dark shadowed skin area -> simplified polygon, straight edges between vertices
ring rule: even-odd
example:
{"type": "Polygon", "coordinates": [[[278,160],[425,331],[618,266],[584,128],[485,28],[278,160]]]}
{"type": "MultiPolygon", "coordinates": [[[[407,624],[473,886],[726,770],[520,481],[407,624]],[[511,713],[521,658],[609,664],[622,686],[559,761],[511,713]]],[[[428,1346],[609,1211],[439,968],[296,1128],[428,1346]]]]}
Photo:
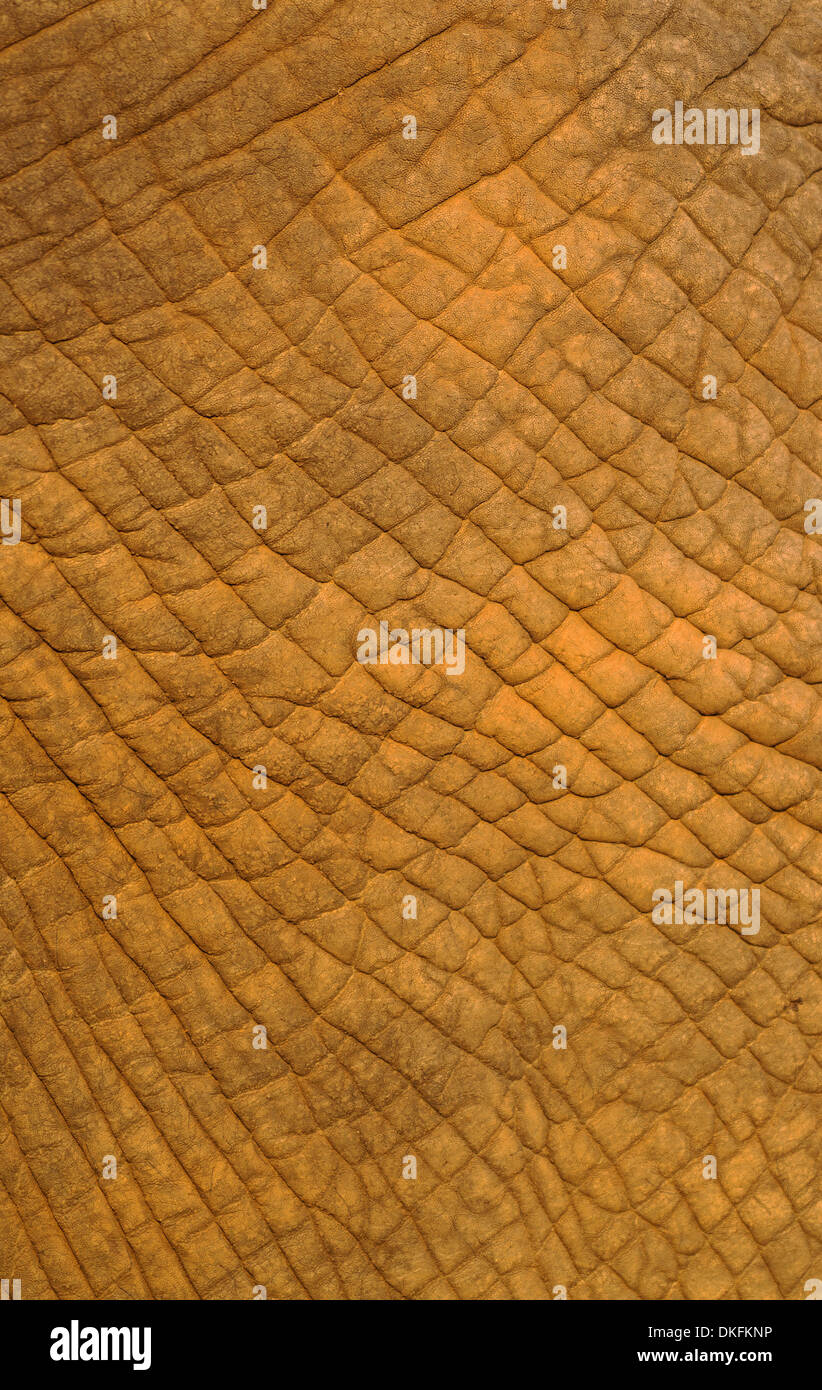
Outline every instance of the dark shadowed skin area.
{"type": "Polygon", "coordinates": [[[0,1268],[30,1299],[249,1299],[263,1285],[269,1299],[798,1299],[822,1269],[820,1078],[822,862],[822,544],[805,503],[822,495],[820,303],[820,10],[809,0],[512,3],[278,3],[255,13],[250,0],[5,0],[0,13],[0,495],[21,501],[20,542],[0,545],[0,1268]],[[761,149],[653,142],[653,111],[689,106],[761,111],[761,149]],[[759,889],[760,932],[708,921],[653,921],[654,891],[759,889]],[[465,630],[465,667],[356,660],[359,631],[465,630]]]}

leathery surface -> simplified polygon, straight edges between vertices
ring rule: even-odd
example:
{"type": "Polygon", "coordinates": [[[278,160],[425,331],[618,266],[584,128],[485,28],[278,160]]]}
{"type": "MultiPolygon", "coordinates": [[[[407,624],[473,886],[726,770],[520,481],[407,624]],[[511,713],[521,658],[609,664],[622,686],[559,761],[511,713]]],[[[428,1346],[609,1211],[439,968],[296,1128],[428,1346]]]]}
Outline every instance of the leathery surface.
{"type": "Polygon", "coordinates": [[[819,12],[809,0],[510,3],[253,3],[249,0],[6,0],[0,19],[3,136],[0,157],[0,493],[21,503],[20,542],[0,545],[0,1269],[32,1298],[283,1298],[798,1299],[822,1269],[820,1165],[820,545],[805,502],[820,496],[819,12]],[[761,110],[761,149],[654,143],[652,112],[684,105],[761,110]],[[389,628],[465,630],[465,667],[357,660],[359,632],[389,628]],[[705,920],[653,921],[655,890],[759,889],[760,931],[705,920]]]}

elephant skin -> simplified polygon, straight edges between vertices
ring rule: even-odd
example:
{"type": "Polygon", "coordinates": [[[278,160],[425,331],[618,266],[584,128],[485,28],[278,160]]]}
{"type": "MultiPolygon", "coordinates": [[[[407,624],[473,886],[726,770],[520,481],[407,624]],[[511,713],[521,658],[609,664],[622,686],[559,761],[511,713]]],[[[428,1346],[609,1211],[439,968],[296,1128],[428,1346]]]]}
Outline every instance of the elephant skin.
{"type": "Polygon", "coordinates": [[[822,541],[812,523],[821,485],[819,10],[808,0],[638,0],[414,1],[253,3],[249,0],[8,0],[0,16],[2,235],[0,246],[0,491],[6,502],[0,568],[0,1269],[30,1299],[800,1300],[822,1271],[820,1073],[822,906],[822,541]],[[759,112],[758,147],[659,139],[653,114],[741,110],[759,112]],[[719,917],[714,893],[746,892],[747,918],[719,917]]]}

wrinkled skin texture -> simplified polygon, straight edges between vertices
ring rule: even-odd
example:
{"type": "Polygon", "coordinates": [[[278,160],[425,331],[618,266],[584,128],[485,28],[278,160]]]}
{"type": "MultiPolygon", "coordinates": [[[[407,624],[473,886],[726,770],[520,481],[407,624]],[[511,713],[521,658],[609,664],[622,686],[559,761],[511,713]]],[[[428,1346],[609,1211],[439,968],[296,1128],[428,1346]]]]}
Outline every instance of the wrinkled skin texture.
{"type": "Polygon", "coordinates": [[[0,493],[22,499],[22,541],[0,549],[0,1274],[22,1278],[24,1298],[245,1298],[261,1283],[271,1298],[552,1298],[558,1284],[574,1299],[804,1299],[804,1281],[822,1275],[820,1198],[821,537],[805,534],[803,506],[820,484],[819,13],[812,3],[570,0],[565,13],[541,3],[282,4],[254,14],[249,0],[6,0],[0,19],[3,83],[0,493]],[[652,144],[651,111],[680,99],[702,106],[762,108],[762,152],[652,144]],[[379,623],[466,628],[467,670],[359,665],[356,632],[379,623]],[[651,922],[652,891],[685,884],[761,887],[761,930],[651,922]],[[117,400],[102,399],[104,374],[117,375],[117,400]],[[118,117],[117,141],[101,138],[105,115],[118,117]],[[268,531],[252,528],[254,506],[268,507],[268,531]]]}

